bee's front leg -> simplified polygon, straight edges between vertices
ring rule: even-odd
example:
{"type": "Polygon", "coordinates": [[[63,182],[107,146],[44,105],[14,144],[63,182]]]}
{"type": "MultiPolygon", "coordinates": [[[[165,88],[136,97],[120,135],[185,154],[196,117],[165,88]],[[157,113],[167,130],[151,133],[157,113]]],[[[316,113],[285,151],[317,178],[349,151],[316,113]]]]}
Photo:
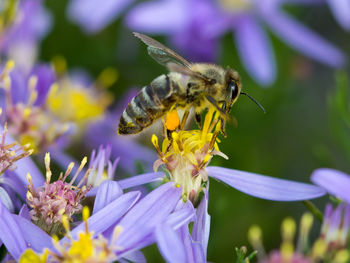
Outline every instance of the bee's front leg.
{"type": "Polygon", "coordinates": [[[189,115],[189,110],[185,110],[184,114],[182,118],[180,126],[180,130],[183,130],[189,115]]]}
{"type": "Polygon", "coordinates": [[[202,124],[201,123],[202,121],[201,114],[196,112],[195,115],[195,120],[199,128],[202,129],[202,124]]]}
{"type": "Polygon", "coordinates": [[[220,130],[224,137],[226,138],[227,136],[225,131],[225,127],[226,121],[222,118],[220,118],[221,125],[220,130]]]}

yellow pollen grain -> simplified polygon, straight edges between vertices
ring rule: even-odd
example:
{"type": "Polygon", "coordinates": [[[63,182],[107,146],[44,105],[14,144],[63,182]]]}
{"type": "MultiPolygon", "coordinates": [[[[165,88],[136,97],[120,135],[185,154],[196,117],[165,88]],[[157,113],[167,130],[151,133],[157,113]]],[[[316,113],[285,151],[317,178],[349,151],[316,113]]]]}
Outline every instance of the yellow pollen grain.
{"type": "Polygon", "coordinates": [[[165,124],[167,129],[171,131],[175,130],[180,124],[180,121],[179,116],[177,110],[173,110],[167,114],[166,120],[165,124]]]}
{"type": "Polygon", "coordinates": [[[176,189],[177,188],[180,188],[182,186],[179,184],[175,184],[176,189]]]}

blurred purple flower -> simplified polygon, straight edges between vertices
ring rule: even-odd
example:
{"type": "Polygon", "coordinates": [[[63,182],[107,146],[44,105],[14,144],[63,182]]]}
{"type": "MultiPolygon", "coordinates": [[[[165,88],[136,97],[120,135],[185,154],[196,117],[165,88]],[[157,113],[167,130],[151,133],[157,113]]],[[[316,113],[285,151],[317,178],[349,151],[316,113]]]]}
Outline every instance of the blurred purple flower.
{"type": "MultiPolygon", "coordinates": [[[[217,46],[207,43],[215,43],[216,39],[227,31],[232,30],[242,63],[253,78],[262,85],[270,85],[275,81],[276,73],[275,56],[269,38],[261,24],[265,24],[286,43],[300,52],[316,60],[333,67],[340,67],[346,62],[343,53],[319,35],[292,18],[281,9],[281,3],[290,1],[272,1],[268,0],[260,1],[230,1],[224,0],[216,2],[208,0],[156,0],[139,4],[130,11],[126,18],[127,25],[133,30],[153,34],[164,34],[171,37],[172,42],[185,54],[195,53],[202,48],[207,48],[209,52],[204,52],[208,54],[215,52],[217,46]]],[[[203,56],[201,60],[210,60],[213,55],[203,56]]]]}
{"type": "Polygon", "coordinates": [[[43,178],[39,170],[28,155],[32,154],[30,150],[23,146],[19,146],[17,142],[8,133],[8,131],[0,126],[0,135],[1,133],[0,145],[0,199],[10,211],[13,211],[17,204],[18,196],[25,200],[26,187],[27,183],[26,176],[27,173],[32,173],[37,183],[36,185],[43,183],[43,178]]]}
{"type": "Polygon", "coordinates": [[[122,11],[126,9],[127,6],[131,4],[134,0],[107,0],[102,3],[98,0],[71,0],[68,7],[68,15],[71,20],[79,25],[88,33],[95,33],[101,30],[114,20],[115,18],[119,16],[122,11]]]}
{"type": "Polygon", "coordinates": [[[350,191],[349,193],[350,185],[350,177],[349,175],[337,170],[326,168],[321,168],[314,171],[311,176],[311,181],[315,184],[323,188],[330,194],[343,200],[348,204],[350,204],[350,191]]]}
{"type": "Polygon", "coordinates": [[[35,62],[38,50],[38,42],[47,34],[51,27],[51,17],[50,15],[43,6],[43,0],[20,0],[18,8],[14,20],[10,26],[0,35],[0,52],[5,53],[19,64],[29,70],[35,62]]]}
{"type": "Polygon", "coordinates": [[[69,124],[61,122],[53,113],[46,108],[47,96],[55,80],[55,75],[53,69],[47,65],[37,65],[27,72],[21,66],[15,67],[14,63],[11,59],[3,68],[1,75],[1,86],[5,92],[0,94],[0,101],[3,112],[1,118],[3,122],[7,122],[9,132],[20,144],[24,145],[29,143],[32,149],[36,152],[45,152],[48,147],[56,143],[61,136],[69,130],[69,124]]]}

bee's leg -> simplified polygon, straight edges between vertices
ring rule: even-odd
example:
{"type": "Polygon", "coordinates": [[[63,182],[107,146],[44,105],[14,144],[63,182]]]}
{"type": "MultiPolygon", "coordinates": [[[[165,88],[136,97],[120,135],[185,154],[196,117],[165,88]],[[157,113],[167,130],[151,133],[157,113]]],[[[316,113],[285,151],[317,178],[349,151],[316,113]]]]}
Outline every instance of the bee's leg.
{"type": "Polygon", "coordinates": [[[221,127],[220,130],[224,137],[227,137],[225,130],[225,128],[226,120],[225,120],[222,118],[220,118],[221,123],[221,127]]]}
{"type": "Polygon", "coordinates": [[[201,125],[202,120],[201,115],[200,113],[195,113],[195,120],[199,128],[202,129],[202,123],[201,125]]]}
{"type": "Polygon", "coordinates": [[[170,141],[172,137],[172,135],[171,137],[172,131],[168,129],[166,129],[166,136],[170,141]]]}
{"type": "Polygon", "coordinates": [[[180,130],[183,130],[189,115],[189,110],[185,110],[184,114],[182,118],[180,126],[180,130]]]}
{"type": "MultiPolygon", "coordinates": [[[[219,131],[215,131],[217,132],[214,132],[210,142],[209,145],[209,151],[213,151],[216,140],[219,133],[219,131]]],[[[205,167],[206,163],[207,163],[206,161],[202,161],[198,167],[198,170],[203,169],[201,168],[205,167]]]]}

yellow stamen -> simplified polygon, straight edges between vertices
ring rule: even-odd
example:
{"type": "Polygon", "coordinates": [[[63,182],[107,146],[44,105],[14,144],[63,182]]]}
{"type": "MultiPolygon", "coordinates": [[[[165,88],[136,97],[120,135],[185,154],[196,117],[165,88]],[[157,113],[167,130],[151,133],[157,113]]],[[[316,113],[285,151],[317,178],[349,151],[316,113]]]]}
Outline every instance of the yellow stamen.
{"type": "Polygon", "coordinates": [[[46,183],[49,184],[51,180],[51,177],[52,173],[50,169],[50,154],[48,151],[45,155],[44,159],[46,171],[46,183]]]}

